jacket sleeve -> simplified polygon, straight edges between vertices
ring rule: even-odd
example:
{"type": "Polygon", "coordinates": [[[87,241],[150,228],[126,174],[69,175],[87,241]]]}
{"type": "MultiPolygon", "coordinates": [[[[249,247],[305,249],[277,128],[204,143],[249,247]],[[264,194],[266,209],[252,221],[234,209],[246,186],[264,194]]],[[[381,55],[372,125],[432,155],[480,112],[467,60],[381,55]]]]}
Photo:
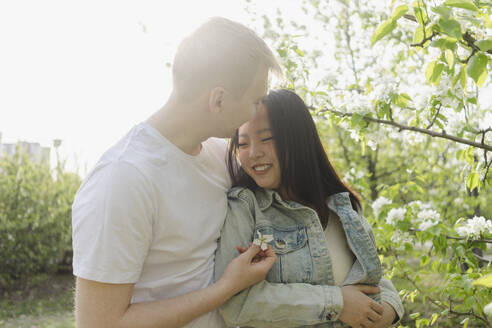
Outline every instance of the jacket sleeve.
{"type": "MultiPolygon", "coordinates": [[[[263,281],[246,289],[232,297],[219,310],[227,325],[231,327],[241,326],[256,327],[297,327],[307,325],[312,325],[332,321],[337,321],[343,306],[343,300],[340,286],[327,286],[298,283],[285,284],[263,281]]],[[[228,213],[222,230],[216,253],[215,274],[216,281],[222,275],[227,265],[237,254],[236,245],[246,246],[253,240],[255,225],[254,208],[251,204],[253,196],[248,199],[229,199],[228,213]]]]}
{"type": "Polygon", "coordinates": [[[401,320],[404,314],[404,308],[401,300],[397,291],[390,280],[382,278],[379,284],[381,291],[381,300],[387,303],[392,306],[395,311],[397,316],[393,322],[393,324],[401,320]]]}
{"type": "MultiPolygon", "coordinates": [[[[401,300],[397,291],[390,280],[386,279],[383,277],[380,281],[379,285],[381,289],[381,301],[386,302],[391,305],[397,314],[397,319],[396,317],[393,323],[398,322],[403,316],[404,312],[404,308],[401,300]]],[[[361,214],[360,217],[365,229],[369,234],[374,244],[377,244],[371,227],[367,220],[361,214]]]]}

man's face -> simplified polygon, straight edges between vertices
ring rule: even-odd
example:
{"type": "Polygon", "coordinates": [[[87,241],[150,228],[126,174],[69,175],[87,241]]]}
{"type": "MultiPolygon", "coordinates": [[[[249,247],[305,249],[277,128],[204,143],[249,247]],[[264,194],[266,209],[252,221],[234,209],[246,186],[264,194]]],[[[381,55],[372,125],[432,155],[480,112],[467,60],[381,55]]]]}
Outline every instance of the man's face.
{"type": "Polygon", "coordinates": [[[252,119],[255,114],[261,107],[261,101],[267,92],[268,76],[268,72],[266,71],[257,73],[257,74],[248,88],[244,93],[241,98],[238,99],[231,94],[228,95],[227,107],[224,111],[222,119],[221,119],[223,126],[222,128],[226,131],[224,136],[228,137],[232,135],[236,129],[244,123],[252,119]]]}

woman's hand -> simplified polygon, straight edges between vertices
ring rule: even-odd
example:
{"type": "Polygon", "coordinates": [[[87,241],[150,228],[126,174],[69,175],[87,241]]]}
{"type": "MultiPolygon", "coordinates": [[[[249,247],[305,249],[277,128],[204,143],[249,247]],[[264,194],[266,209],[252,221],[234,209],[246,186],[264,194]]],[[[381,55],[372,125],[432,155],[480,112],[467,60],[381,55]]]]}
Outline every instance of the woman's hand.
{"type": "Polygon", "coordinates": [[[365,294],[375,294],[380,293],[379,287],[364,285],[349,285],[341,287],[344,305],[340,315],[339,320],[354,328],[373,328],[380,327],[383,317],[383,306],[370,298],[365,294]]]}
{"type": "Polygon", "coordinates": [[[273,265],[276,259],[276,255],[271,247],[269,247],[263,252],[259,246],[253,245],[251,247],[231,261],[227,266],[222,276],[218,282],[227,285],[228,288],[234,292],[231,296],[244,289],[265,279],[268,272],[273,265]]]}
{"type": "MultiPolygon", "coordinates": [[[[271,250],[271,246],[267,245],[268,249],[264,251],[260,249],[260,250],[257,254],[253,259],[252,262],[255,263],[260,261],[265,257],[267,256],[267,251],[271,250]]],[[[244,253],[245,252],[251,247],[252,247],[253,243],[249,242],[248,245],[250,247],[236,246],[236,248],[240,254],[244,253]]]]}
{"type": "Polygon", "coordinates": [[[377,323],[374,327],[377,328],[386,328],[391,326],[396,317],[396,312],[392,306],[388,303],[383,301],[382,303],[383,309],[382,320],[377,323]]]}

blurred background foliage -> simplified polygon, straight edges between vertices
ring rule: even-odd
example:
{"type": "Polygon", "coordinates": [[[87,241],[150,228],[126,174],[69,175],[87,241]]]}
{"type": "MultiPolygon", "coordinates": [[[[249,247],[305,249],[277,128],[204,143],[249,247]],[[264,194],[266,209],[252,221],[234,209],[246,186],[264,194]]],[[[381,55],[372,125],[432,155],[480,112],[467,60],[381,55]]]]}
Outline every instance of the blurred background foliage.
{"type": "Polygon", "coordinates": [[[364,212],[373,226],[387,277],[393,280],[404,302],[406,314],[400,325],[408,327],[442,326],[447,327],[490,327],[492,322],[484,309],[492,300],[492,290],[472,282],[492,271],[489,266],[492,229],[492,191],[489,172],[492,161],[492,103],[491,98],[492,38],[491,3],[487,1],[457,0],[435,1],[408,1],[332,0],[324,1],[299,1],[296,10],[279,4],[275,16],[262,14],[260,4],[247,0],[245,6],[265,38],[272,44],[284,66],[286,79],[280,86],[292,89],[301,94],[311,109],[329,154],[345,181],[359,192],[364,204],[364,212]]]}

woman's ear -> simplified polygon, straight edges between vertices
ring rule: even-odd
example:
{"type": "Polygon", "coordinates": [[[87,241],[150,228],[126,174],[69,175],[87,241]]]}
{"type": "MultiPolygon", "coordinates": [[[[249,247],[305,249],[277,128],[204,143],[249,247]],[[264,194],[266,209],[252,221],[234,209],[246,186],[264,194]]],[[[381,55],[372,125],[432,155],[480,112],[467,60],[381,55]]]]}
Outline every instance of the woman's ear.
{"type": "Polygon", "coordinates": [[[217,114],[223,111],[223,107],[225,95],[225,89],[222,87],[215,87],[210,91],[209,96],[209,110],[213,113],[217,114]]]}

